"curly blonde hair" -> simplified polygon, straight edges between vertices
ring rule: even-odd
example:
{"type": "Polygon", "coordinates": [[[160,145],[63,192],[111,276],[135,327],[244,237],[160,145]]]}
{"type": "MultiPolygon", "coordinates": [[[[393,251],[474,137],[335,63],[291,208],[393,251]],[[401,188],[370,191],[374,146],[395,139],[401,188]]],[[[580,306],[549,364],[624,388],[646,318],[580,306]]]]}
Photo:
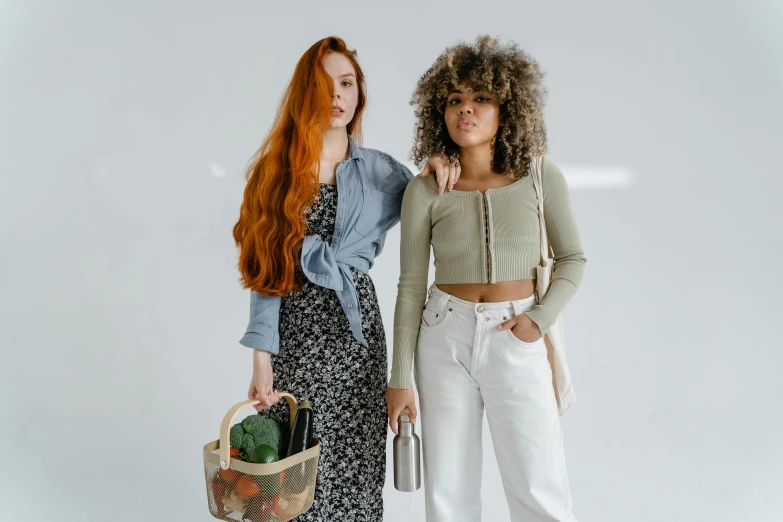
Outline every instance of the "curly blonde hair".
{"type": "Polygon", "coordinates": [[[419,80],[410,101],[416,115],[416,140],[409,156],[420,168],[428,157],[440,153],[455,162],[459,154],[459,147],[451,138],[445,125],[444,116],[449,91],[460,86],[469,86],[476,90],[489,90],[499,99],[501,125],[494,141],[491,168],[501,174],[513,172],[516,179],[526,175],[532,157],[546,153],[546,132],[542,114],[546,93],[542,82],[544,75],[537,62],[514,43],[502,44],[496,39],[486,35],[477,37],[475,44],[460,43],[445,50],[419,80]]]}

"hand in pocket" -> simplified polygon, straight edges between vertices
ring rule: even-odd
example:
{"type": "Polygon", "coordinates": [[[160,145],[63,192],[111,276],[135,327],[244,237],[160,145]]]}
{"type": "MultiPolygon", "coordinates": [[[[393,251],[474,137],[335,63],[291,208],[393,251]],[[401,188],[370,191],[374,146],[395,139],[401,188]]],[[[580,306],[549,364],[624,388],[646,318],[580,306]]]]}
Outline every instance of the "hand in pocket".
{"type": "Polygon", "coordinates": [[[536,323],[531,320],[527,315],[523,314],[512,318],[498,325],[497,329],[500,330],[511,329],[511,333],[521,341],[525,343],[533,343],[541,339],[542,335],[536,323]]]}

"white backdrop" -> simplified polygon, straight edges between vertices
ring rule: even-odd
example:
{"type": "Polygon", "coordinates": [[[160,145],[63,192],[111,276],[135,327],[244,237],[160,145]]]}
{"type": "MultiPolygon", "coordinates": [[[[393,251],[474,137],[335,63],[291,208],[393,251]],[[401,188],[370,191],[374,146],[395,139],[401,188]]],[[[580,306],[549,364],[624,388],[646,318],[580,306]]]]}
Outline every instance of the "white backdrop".
{"type": "MultiPolygon", "coordinates": [[[[251,369],[250,352],[238,344],[247,320],[248,294],[239,287],[231,232],[242,196],[244,166],[264,136],[297,59],[317,39],[336,33],[358,50],[370,89],[364,143],[406,160],[414,121],[408,99],[417,79],[445,46],[486,33],[517,41],[542,63],[550,92],[547,116],[551,156],[567,173],[588,259],[584,285],[566,313],[571,363],[579,396],[577,407],[562,420],[576,515],[584,522],[770,522],[783,520],[783,441],[780,322],[783,258],[780,153],[783,79],[783,6],[775,0],[523,3],[510,1],[354,3],[166,0],[130,2],[7,0],[0,2],[0,442],[6,454],[0,467],[0,521],[208,521],[200,447],[214,438],[225,409],[245,396],[251,369]]],[[[373,271],[390,342],[398,270],[399,229],[393,229],[373,271]]],[[[485,521],[509,520],[487,431],[483,494],[485,521]]],[[[385,497],[386,521],[423,520],[423,497],[394,491],[389,467],[385,497]]]]}

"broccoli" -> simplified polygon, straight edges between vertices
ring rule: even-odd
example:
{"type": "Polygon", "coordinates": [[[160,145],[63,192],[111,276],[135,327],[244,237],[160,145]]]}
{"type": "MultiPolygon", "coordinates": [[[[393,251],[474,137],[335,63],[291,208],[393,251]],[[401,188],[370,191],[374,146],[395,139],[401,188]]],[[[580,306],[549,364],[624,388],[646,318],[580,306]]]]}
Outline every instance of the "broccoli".
{"type": "Polygon", "coordinates": [[[230,445],[240,450],[241,453],[246,459],[255,447],[264,444],[268,445],[275,449],[279,454],[281,448],[282,434],[282,430],[276,421],[259,415],[252,415],[232,427],[230,431],[230,445]]]}
{"type": "Polygon", "coordinates": [[[244,433],[241,423],[239,423],[230,428],[230,445],[235,448],[239,449],[241,446],[244,433]]]}

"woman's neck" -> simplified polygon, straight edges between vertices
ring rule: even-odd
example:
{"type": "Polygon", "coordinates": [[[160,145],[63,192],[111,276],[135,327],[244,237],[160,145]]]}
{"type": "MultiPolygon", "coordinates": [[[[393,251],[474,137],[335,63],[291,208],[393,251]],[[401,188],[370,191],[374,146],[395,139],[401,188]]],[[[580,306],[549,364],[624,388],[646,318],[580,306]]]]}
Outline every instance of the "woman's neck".
{"type": "Polygon", "coordinates": [[[346,159],[349,154],[349,142],[346,128],[341,128],[331,129],[325,133],[323,143],[321,154],[321,162],[333,162],[338,163],[346,159]]]}
{"type": "Polygon", "coordinates": [[[468,180],[479,180],[487,178],[495,173],[492,169],[492,153],[490,145],[486,144],[473,147],[464,147],[460,149],[459,159],[461,168],[460,178],[468,180]]]}

